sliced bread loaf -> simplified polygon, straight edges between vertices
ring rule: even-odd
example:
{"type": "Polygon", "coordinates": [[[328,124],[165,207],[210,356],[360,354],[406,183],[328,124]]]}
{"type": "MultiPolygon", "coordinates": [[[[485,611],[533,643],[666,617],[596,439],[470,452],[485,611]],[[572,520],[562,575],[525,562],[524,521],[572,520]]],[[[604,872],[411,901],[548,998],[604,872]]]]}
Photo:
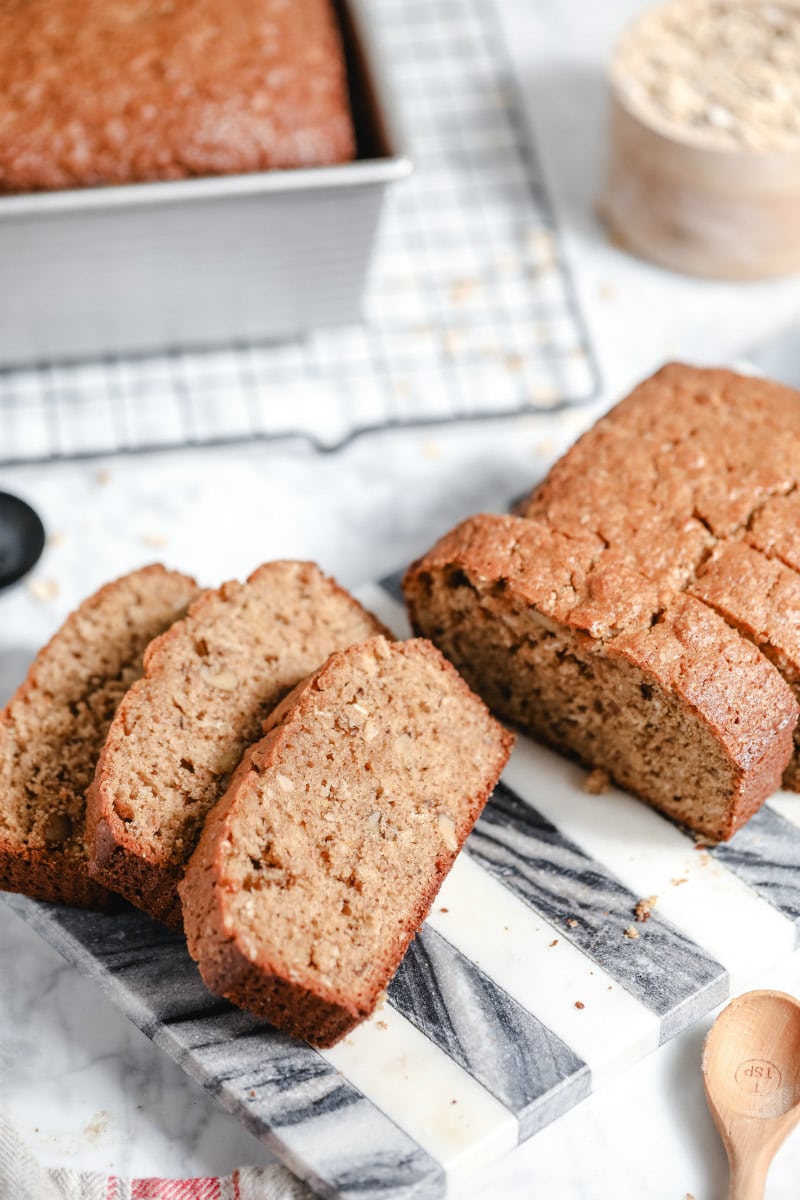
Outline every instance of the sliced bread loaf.
{"type": "Polygon", "coordinates": [[[234,581],[202,594],[190,608],[188,616],[150,646],[145,656],[145,676],[127,694],[111,727],[89,796],[87,825],[93,877],[167,924],[180,925],[180,909],[176,887],[208,812],[224,790],[246,747],[260,736],[263,719],[298,681],[321,664],[333,650],[385,631],[378,621],[312,563],[274,562],[263,565],[243,584],[234,581]]]}
{"type": "Polygon", "coordinates": [[[618,783],[711,839],[728,839],[778,785],[791,753],[798,708],[791,690],[771,661],[713,610],[694,597],[658,586],[609,550],[592,534],[570,536],[536,520],[480,515],[461,524],[408,570],[404,586],[413,626],[433,640],[457,666],[495,712],[590,766],[605,768],[618,783]]]}
{"type": "MultiPolygon", "coordinates": [[[[727,371],[670,364],[639,386],[580,439],[517,510],[570,536],[593,534],[613,554],[658,585],[692,593],[710,605],[775,663],[793,688],[800,693],[800,643],[797,620],[797,597],[800,592],[800,541],[796,532],[800,478],[800,394],[777,383],[727,371]]],[[[800,738],[797,734],[796,749],[783,779],[784,785],[800,791],[800,738]]]]}
{"type": "Polygon", "coordinates": [[[0,887],[43,899],[84,906],[103,906],[108,900],[107,890],[89,878],[85,836],[85,795],[114,713],[127,688],[142,674],[142,655],[148,643],[182,614],[199,589],[192,579],[156,565],[141,569],[101,588],[77,609],[36,657],[25,680],[0,716],[0,887]]]}
{"type": "Polygon", "coordinates": [[[212,812],[180,888],[189,947],[209,988],[293,1034],[329,1046],[373,1010],[499,777],[514,740],[493,719],[455,671],[427,641],[391,643],[379,637],[332,655],[324,666],[298,687],[274,714],[265,737],[247,753],[222,800],[212,812]]]}

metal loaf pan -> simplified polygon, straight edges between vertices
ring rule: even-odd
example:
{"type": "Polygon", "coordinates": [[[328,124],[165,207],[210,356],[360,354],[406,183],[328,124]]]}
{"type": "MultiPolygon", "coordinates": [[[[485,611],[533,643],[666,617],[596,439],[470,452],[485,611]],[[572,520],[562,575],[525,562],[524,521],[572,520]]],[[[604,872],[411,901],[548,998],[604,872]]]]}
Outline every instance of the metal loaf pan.
{"type": "Polygon", "coordinates": [[[337,6],[343,29],[358,145],[358,160],[341,166],[0,197],[0,366],[29,365],[63,360],[288,338],[318,326],[357,321],[366,271],[386,186],[411,171],[386,88],[386,80],[361,0],[340,0],[337,6]]]}

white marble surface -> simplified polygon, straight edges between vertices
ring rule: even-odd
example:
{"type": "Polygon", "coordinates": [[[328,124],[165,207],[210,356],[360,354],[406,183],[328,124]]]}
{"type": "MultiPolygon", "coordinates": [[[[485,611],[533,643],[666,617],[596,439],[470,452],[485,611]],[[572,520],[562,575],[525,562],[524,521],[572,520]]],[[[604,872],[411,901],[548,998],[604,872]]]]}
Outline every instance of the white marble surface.
{"type": "MultiPolygon", "coordinates": [[[[788,322],[800,306],[800,279],[737,287],[682,279],[630,259],[605,241],[591,210],[603,150],[601,66],[614,32],[639,3],[628,0],[589,5],[580,0],[502,0],[521,80],[535,110],[535,121],[581,297],[604,374],[606,393],[595,410],[468,428],[371,436],[333,456],[321,457],[302,447],[256,447],[11,470],[0,473],[0,487],[29,496],[45,520],[52,539],[36,573],[37,589],[22,586],[0,598],[0,695],[5,696],[21,677],[31,654],[73,604],[103,580],[145,561],[161,557],[209,582],[245,573],[265,558],[283,556],[315,558],[351,586],[394,568],[428,545],[435,534],[475,509],[503,507],[509,496],[524,489],[613,395],[669,356],[724,362],[788,322]]],[[[41,1158],[51,1163],[145,1175],[226,1172],[241,1164],[265,1160],[263,1150],[29,929],[4,909],[0,929],[0,1103],[41,1158]]],[[[724,1156],[705,1110],[698,1066],[705,1021],[606,1087],[505,1160],[462,1186],[459,1200],[502,1195],[507,1200],[556,1197],[560,1200],[715,1200],[725,1194],[724,1156]]],[[[799,1134],[778,1155],[767,1192],[771,1200],[795,1195],[800,1156],[799,1134]]],[[[800,957],[758,982],[800,993],[800,957]]]]}

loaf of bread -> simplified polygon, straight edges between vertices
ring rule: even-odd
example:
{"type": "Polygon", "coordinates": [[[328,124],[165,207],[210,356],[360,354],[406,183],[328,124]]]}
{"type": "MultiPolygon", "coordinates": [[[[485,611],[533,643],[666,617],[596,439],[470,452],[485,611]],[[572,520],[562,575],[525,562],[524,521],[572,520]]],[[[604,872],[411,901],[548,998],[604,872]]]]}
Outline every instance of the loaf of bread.
{"type": "Polygon", "coordinates": [[[82,906],[104,906],[109,898],[106,889],[89,877],[84,832],[85,796],[112,718],[126,690],[142,673],[142,655],[149,641],[182,615],[199,589],[192,579],[155,565],[136,571],[102,588],[77,609],[36,657],[25,680],[0,716],[0,888],[43,899],[82,906]]]}
{"type": "Polygon", "coordinates": [[[260,736],[263,721],[285,694],[335,650],[385,631],[378,621],[312,563],[271,562],[257,569],[244,584],[230,581],[217,590],[204,592],[191,606],[188,616],[147,648],[144,677],[126,695],[111,726],[89,794],[87,832],[93,877],[166,924],[180,925],[180,907],[176,888],[208,813],[223,792],[246,747],[260,736]]]}
{"type": "Polygon", "coordinates": [[[792,523],[800,474],[800,396],[788,388],[728,372],[670,365],[644,383],[577,442],[511,518],[476,517],[446,537],[408,572],[405,588],[414,627],[437,643],[497,712],[591,766],[604,767],[617,782],[708,837],[727,838],[781,782],[800,787],[799,756],[792,749],[800,690],[800,576],[795,574],[798,544],[792,523]]]}
{"type": "Polygon", "coordinates": [[[145,0],[68,0],[33,0],[0,4],[0,92],[4,99],[0,136],[0,193],[161,180],[338,163],[353,159],[355,148],[342,43],[331,0],[195,0],[171,3],[145,0]]]}
{"type": "Polygon", "coordinates": [[[391,643],[380,637],[335,654],[288,697],[268,722],[266,737],[249,750],[219,804],[213,809],[180,888],[189,947],[209,988],[293,1034],[328,1047],[373,1010],[500,775],[513,741],[428,641],[391,643]]]}

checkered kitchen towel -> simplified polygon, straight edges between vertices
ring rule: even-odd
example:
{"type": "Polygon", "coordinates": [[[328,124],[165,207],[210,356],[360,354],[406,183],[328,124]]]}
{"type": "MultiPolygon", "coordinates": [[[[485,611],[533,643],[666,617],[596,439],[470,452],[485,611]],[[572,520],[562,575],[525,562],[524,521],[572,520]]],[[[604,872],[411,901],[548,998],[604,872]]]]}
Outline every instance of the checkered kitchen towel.
{"type": "Polygon", "coordinates": [[[127,1180],[98,1173],[85,1173],[61,1169],[47,1170],[39,1165],[17,1136],[5,1118],[0,1115],[0,1200],[313,1200],[313,1193],[284,1168],[277,1165],[239,1170],[224,1178],[202,1178],[186,1180],[151,1179],[127,1180]]]}

